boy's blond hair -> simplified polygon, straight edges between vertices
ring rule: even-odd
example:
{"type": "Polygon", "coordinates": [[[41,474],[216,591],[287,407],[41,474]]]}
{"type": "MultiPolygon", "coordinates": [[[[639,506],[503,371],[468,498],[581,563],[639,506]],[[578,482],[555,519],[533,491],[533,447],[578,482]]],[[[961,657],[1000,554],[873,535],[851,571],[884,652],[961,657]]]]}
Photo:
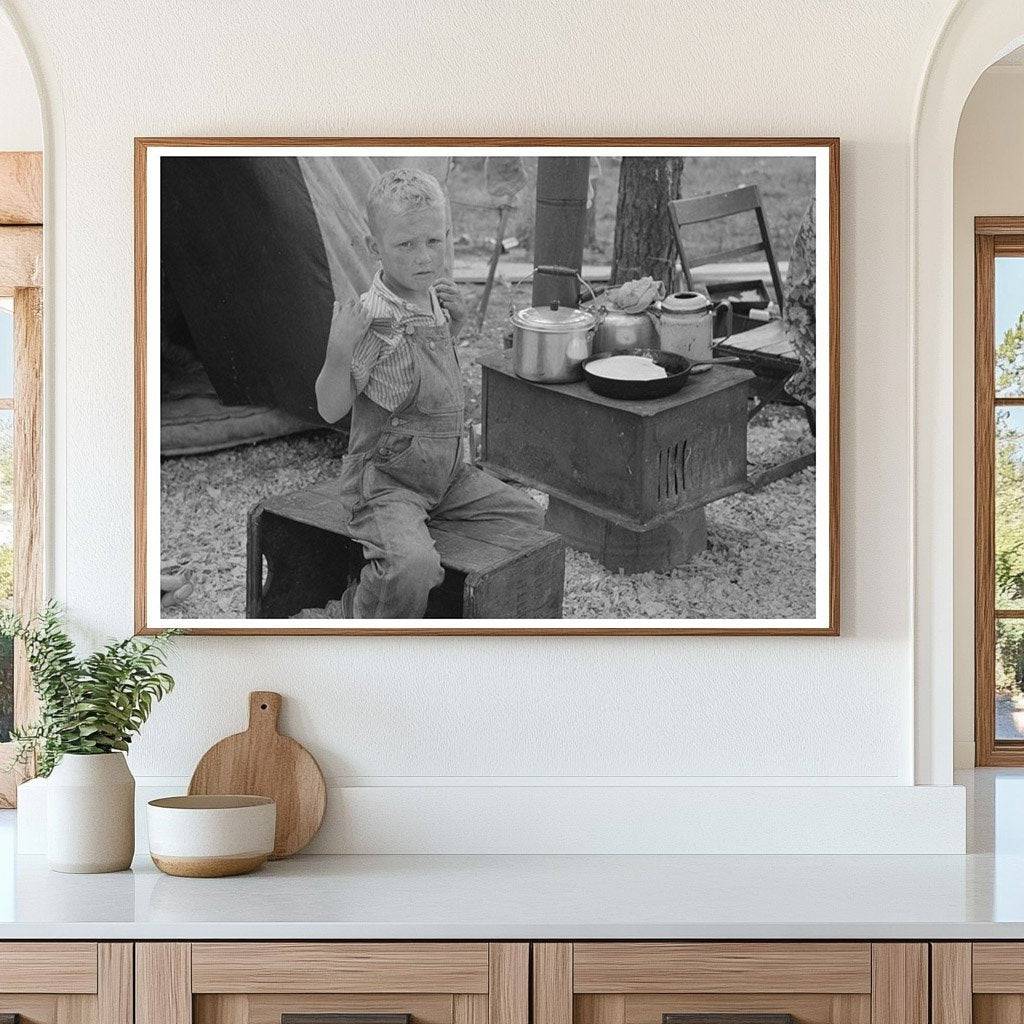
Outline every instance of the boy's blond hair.
{"type": "Polygon", "coordinates": [[[407,212],[426,207],[437,207],[444,209],[446,196],[436,178],[431,174],[412,168],[397,168],[385,172],[370,189],[366,213],[368,226],[372,235],[377,238],[382,215],[389,213],[407,212]]]}

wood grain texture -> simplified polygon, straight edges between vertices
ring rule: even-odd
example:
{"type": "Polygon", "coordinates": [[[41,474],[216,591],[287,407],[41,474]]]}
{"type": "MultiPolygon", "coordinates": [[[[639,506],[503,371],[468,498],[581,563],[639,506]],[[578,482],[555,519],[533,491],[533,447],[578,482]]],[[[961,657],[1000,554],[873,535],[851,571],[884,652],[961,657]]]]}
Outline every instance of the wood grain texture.
{"type": "Polygon", "coordinates": [[[486,943],[409,942],[405,943],[237,943],[217,943],[195,943],[192,947],[192,986],[195,993],[249,992],[254,993],[419,993],[488,992],[488,951],[486,943]]]}
{"type": "Polygon", "coordinates": [[[58,1013],[57,1004],[63,997],[52,994],[8,994],[0,993],[0,1024],[10,1024],[10,1019],[16,1016],[20,1018],[20,1024],[57,1024],[58,1013]]]}
{"type": "Polygon", "coordinates": [[[739,992],[762,993],[793,992],[866,993],[871,991],[871,947],[865,943],[638,943],[576,943],[574,949],[574,991],[579,992],[739,992]]]}
{"type": "MultiPolygon", "coordinates": [[[[626,996],[624,1024],[662,1024],[663,1015],[668,1013],[735,1014],[769,1013],[774,1014],[792,1014],[800,1024],[834,1024],[833,1014],[835,999],[861,1000],[870,1008],[870,997],[861,995],[833,996],[828,994],[782,993],[735,994],[729,993],[658,993],[626,996]]],[[[868,1024],[870,1023],[849,1021],[844,1024],[868,1024]]]]}
{"type": "Polygon", "coordinates": [[[99,1024],[134,1024],[134,948],[132,943],[100,943],[97,948],[97,995],[96,1018],[99,1024]]]}
{"type": "Polygon", "coordinates": [[[97,993],[97,944],[93,942],[3,942],[0,960],[0,993],[48,993],[93,994],[97,993]]]}
{"type": "Polygon", "coordinates": [[[975,754],[977,766],[992,765],[995,747],[994,488],[995,445],[994,422],[994,261],[992,236],[978,235],[975,246],[975,632],[975,754]]]}
{"type": "MultiPolygon", "coordinates": [[[[41,611],[43,588],[43,548],[42,525],[43,483],[42,452],[43,387],[43,337],[42,292],[36,288],[15,291],[14,308],[14,357],[15,361],[14,400],[17,413],[14,419],[14,607],[24,621],[41,611]]],[[[23,645],[19,641],[15,653],[15,723],[22,726],[35,720],[38,714],[38,701],[32,686],[31,676],[23,645]]]]}
{"type": "Polygon", "coordinates": [[[488,1024],[529,1024],[530,1008],[529,992],[530,988],[530,948],[528,943],[499,942],[489,944],[488,1024]]]}
{"type": "Polygon", "coordinates": [[[972,952],[970,943],[931,943],[930,984],[931,1024],[972,1024],[972,952]]]}
{"type": "Polygon", "coordinates": [[[320,769],[313,757],[295,740],[277,731],[282,701],[280,694],[259,690],[249,694],[249,721],[247,730],[222,739],[200,759],[189,785],[189,794],[241,794],[268,797],[275,801],[277,814],[273,860],[290,856],[305,848],[319,830],[326,809],[326,786],[320,769]]]}
{"type": "MultiPolygon", "coordinates": [[[[240,1002],[245,1005],[245,1020],[250,1024],[280,1024],[284,1014],[364,1013],[369,1014],[411,1013],[414,1024],[453,1024],[453,997],[449,994],[256,994],[204,995],[196,996],[197,1024],[232,1024],[241,1019],[236,1011],[231,1020],[218,1021],[212,1018],[198,1018],[201,1006],[214,1006],[220,1003],[240,1002]]],[[[462,997],[468,999],[487,1000],[484,995],[462,997]]],[[[475,1024],[488,1024],[485,1018],[475,1024]]]]}
{"type": "Polygon", "coordinates": [[[872,948],[872,991],[871,1024],[929,1024],[929,973],[928,946],[923,943],[873,943],[872,948]]]}
{"type": "Polygon", "coordinates": [[[617,994],[576,994],[574,998],[574,1012],[575,1024],[625,1024],[625,996],[617,994]]]}
{"type": "Polygon", "coordinates": [[[533,967],[533,1024],[573,1024],[573,948],[571,943],[534,943],[532,947],[533,967]]]}
{"type": "Polygon", "coordinates": [[[972,1003],[973,1024],[1024,1024],[1024,997],[1019,995],[1001,994],[975,994],[972,1003]]]}
{"type": "Polygon", "coordinates": [[[0,152],[0,225],[41,225],[43,221],[43,161],[41,152],[21,151],[0,152]]]}
{"type": "MultiPolygon", "coordinates": [[[[194,1024],[249,1024],[251,997],[241,994],[226,994],[222,995],[204,995],[193,997],[193,1012],[194,1024]]],[[[273,1024],[280,1024],[281,1014],[286,1011],[280,1010],[273,1019],[273,1024]]]]}
{"type": "Polygon", "coordinates": [[[560,636],[591,635],[619,636],[706,635],[838,635],[840,628],[840,431],[840,139],[833,137],[778,137],[768,138],[712,137],[524,137],[375,137],[280,137],[136,137],[134,193],[135,229],[135,600],[136,632],[148,636],[160,630],[151,620],[160,610],[147,608],[145,540],[146,518],[146,439],[145,422],[146,390],[146,155],[150,147],[271,146],[513,146],[529,149],[563,145],[652,147],[693,146],[724,147],[809,147],[826,149],[829,156],[829,260],[829,367],[828,444],[830,464],[829,492],[828,623],[825,627],[764,628],[743,626],[715,629],[703,627],[574,627],[563,625],[548,627],[370,628],[353,629],[312,625],[303,627],[269,627],[258,625],[192,628],[187,632],[208,635],[279,635],[438,636],[455,634],[473,636],[542,635],[560,636]]]}
{"type": "MultiPolygon", "coordinates": [[[[452,1024],[488,1024],[488,996],[484,994],[477,994],[457,993],[452,996],[452,1024]]],[[[419,1024],[420,1015],[416,1013],[416,1024],[419,1024]]]]}
{"type": "Polygon", "coordinates": [[[169,943],[141,942],[135,945],[135,1024],[192,1024],[191,946],[187,943],[173,942],[169,943]]]}
{"type": "Polygon", "coordinates": [[[976,993],[995,993],[1024,994],[1024,943],[1016,942],[979,942],[972,945],[972,990],[976,993]]]}
{"type": "MultiPolygon", "coordinates": [[[[14,608],[24,620],[41,610],[43,570],[42,512],[43,490],[42,449],[43,387],[43,344],[42,293],[39,288],[19,288],[14,291],[14,401],[17,411],[14,421],[14,468],[13,491],[14,521],[14,608]]],[[[31,675],[22,642],[15,645],[14,668],[14,693],[15,725],[23,726],[35,720],[38,714],[38,702],[31,683],[31,675]]],[[[16,786],[35,773],[32,762],[11,767],[15,752],[14,744],[1,744],[0,749],[0,807],[16,805],[16,786]]]]}
{"type": "Polygon", "coordinates": [[[975,220],[975,235],[999,236],[1004,235],[1019,235],[1024,234],[1022,227],[1022,218],[1018,216],[977,216],[975,220]]]}
{"type": "Polygon", "coordinates": [[[869,995],[838,994],[832,998],[832,1024],[871,1024],[871,1015],[872,1001],[869,995]]]}
{"type": "Polygon", "coordinates": [[[0,295],[11,296],[17,288],[40,288],[43,282],[43,229],[38,226],[0,226],[0,295]]]}
{"type": "Polygon", "coordinates": [[[191,858],[187,857],[166,857],[151,853],[154,864],[165,873],[174,876],[196,878],[214,878],[234,876],[250,873],[264,864],[268,858],[265,854],[260,854],[249,856],[191,858]]]}
{"type": "Polygon", "coordinates": [[[97,1024],[97,997],[90,995],[60,995],[56,1001],[57,1017],[57,1024],[97,1024]]]}

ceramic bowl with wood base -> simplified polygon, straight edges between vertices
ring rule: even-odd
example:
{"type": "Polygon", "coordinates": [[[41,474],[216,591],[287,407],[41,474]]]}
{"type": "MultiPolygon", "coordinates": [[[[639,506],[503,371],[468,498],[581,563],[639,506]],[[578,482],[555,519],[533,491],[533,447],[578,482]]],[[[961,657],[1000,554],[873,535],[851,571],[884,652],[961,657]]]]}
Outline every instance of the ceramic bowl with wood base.
{"type": "Polygon", "coordinates": [[[217,794],[161,798],[150,801],[147,810],[150,852],[154,865],[167,874],[186,877],[221,877],[248,873],[262,866],[273,852],[276,826],[276,804],[272,799],[257,796],[217,794]]]}

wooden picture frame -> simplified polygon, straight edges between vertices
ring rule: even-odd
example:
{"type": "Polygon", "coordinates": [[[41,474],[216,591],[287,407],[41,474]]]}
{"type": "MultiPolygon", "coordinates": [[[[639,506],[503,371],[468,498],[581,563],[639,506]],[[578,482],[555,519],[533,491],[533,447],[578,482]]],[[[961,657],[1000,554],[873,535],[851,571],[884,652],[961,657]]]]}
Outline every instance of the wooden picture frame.
{"type": "MultiPolygon", "coordinates": [[[[835,138],[697,138],[657,137],[506,138],[496,137],[447,138],[409,137],[383,138],[143,138],[135,139],[135,523],[135,619],[138,633],[153,633],[172,625],[193,633],[213,635],[481,635],[615,636],[620,635],[756,635],[833,636],[839,633],[840,591],[839,312],[840,248],[839,140],[835,138]],[[154,367],[160,307],[154,296],[159,280],[159,245],[154,243],[154,225],[160,209],[159,185],[151,190],[150,181],[158,180],[160,160],[173,156],[233,155],[244,151],[256,156],[290,154],[340,155],[422,151],[438,153],[514,152],[532,156],[559,154],[585,155],[618,150],[636,155],[797,155],[816,158],[818,338],[827,331],[827,355],[817,361],[818,434],[813,458],[825,482],[816,484],[815,527],[816,542],[814,615],[803,619],[645,620],[608,620],[568,619],[518,620],[426,619],[417,624],[392,619],[363,626],[336,621],[257,619],[180,619],[162,614],[157,576],[161,568],[154,498],[156,492],[153,462],[159,459],[153,410],[147,397],[159,375],[154,367]]],[[[249,601],[265,584],[250,571],[249,601]]]]}

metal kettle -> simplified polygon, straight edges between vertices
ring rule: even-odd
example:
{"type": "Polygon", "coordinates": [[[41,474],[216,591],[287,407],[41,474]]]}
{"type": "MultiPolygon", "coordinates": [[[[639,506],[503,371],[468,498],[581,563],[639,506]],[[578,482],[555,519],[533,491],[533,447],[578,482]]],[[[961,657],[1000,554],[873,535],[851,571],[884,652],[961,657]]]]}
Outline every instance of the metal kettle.
{"type": "MultiPolygon", "coordinates": [[[[517,376],[538,383],[566,383],[583,379],[582,362],[592,354],[592,339],[599,318],[588,310],[561,305],[556,300],[547,305],[516,310],[510,300],[509,317],[513,339],[513,369],[517,376]]],[[[536,267],[523,281],[541,270],[573,277],[593,292],[589,285],[574,269],[557,267],[536,267]]]]}
{"type": "Polygon", "coordinates": [[[593,345],[593,354],[614,353],[627,353],[642,350],[658,349],[660,345],[658,328],[654,312],[649,309],[639,313],[633,313],[605,306],[601,311],[593,345]]]}

